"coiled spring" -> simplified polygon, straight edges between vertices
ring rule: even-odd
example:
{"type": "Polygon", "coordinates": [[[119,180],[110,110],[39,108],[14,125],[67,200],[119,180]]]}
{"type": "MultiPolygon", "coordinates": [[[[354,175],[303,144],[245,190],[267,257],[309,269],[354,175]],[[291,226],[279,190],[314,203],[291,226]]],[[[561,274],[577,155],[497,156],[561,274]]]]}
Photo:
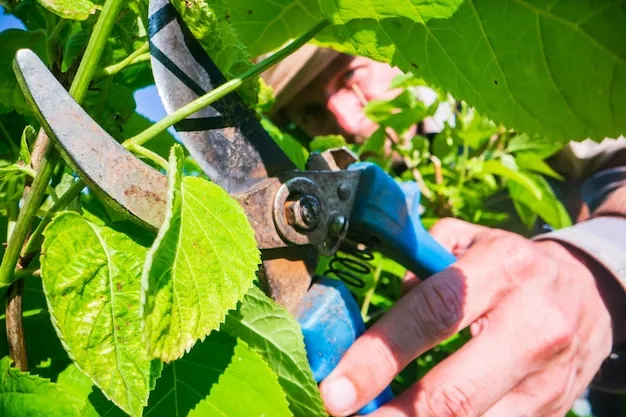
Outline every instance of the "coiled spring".
{"type": "Polygon", "coordinates": [[[340,251],[330,261],[324,275],[329,276],[333,275],[347,284],[356,288],[364,288],[366,283],[362,276],[371,273],[372,269],[370,263],[374,258],[374,253],[364,245],[355,243],[351,241],[345,240],[342,244],[340,251]]]}

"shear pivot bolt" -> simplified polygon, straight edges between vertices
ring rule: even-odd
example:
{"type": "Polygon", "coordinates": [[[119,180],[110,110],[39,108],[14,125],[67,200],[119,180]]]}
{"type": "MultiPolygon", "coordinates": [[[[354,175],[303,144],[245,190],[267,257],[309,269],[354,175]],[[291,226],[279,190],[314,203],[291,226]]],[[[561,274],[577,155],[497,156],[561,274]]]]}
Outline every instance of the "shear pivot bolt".
{"type": "Polygon", "coordinates": [[[286,212],[287,219],[290,225],[306,230],[313,230],[317,226],[320,209],[320,203],[316,198],[310,195],[305,195],[295,202],[287,203],[286,212]]]}
{"type": "Polygon", "coordinates": [[[338,214],[333,215],[329,222],[329,230],[331,234],[337,237],[342,235],[345,230],[347,226],[347,220],[345,216],[338,214]]]}

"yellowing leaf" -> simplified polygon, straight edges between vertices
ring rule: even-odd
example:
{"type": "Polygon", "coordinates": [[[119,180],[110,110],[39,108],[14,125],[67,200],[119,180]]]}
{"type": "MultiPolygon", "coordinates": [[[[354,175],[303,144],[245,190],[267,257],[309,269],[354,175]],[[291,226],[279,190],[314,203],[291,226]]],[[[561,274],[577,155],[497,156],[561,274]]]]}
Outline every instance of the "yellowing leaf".
{"type": "Polygon", "coordinates": [[[248,347],[246,343],[221,332],[214,332],[202,342],[198,343],[184,358],[171,363],[165,367],[150,398],[149,404],[144,415],[148,417],[170,416],[175,417],[200,417],[211,416],[244,417],[277,417],[290,416],[286,400],[276,377],[258,354],[248,347]]]}
{"type": "Polygon", "coordinates": [[[80,20],[84,20],[97,11],[101,7],[88,0],[38,0],[39,3],[45,8],[59,16],[65,19],[80,20]]]}
{"type": "Polygon", "coordinates": [[[283,308],[274,302],[254,286],[245,297],[236,311],[230,313],[221,329],[226,332],[245,341],[248,345],[262,356],[278,377],[278,382],[286,394],[290,410],[295,417],[304,417],[327,416],[318,388],[308,364],[302,333],[296,320],[283,308]]]}
{"type": "Polygon", "coordinates": [[[142,279],[142,303],[145,335],[149,354],[166,362],[178,359],[198,341],[220,326],[229,310],[236,308],[237,302],[242,299],[252,284],[260,258],[253,232],[240,205],[218,186],[200,178],[181,176],[183,158],[182,149],[177,145],[172,148],[170,159],[168,207],[165,221],[147,257],[142,279]]]}
{"type": "Polygon", "coordinates": [[[64,347],[77,366],[98,386],[109,399],[130,415],[139,416],[147,401],[150,387],[151,363],[145,352],[140,329],[139,302],[141,269],[148,249],[127,236],[112,229],[91,224],[75,212],[66,212],[57,216],[51,224],[46,228],[41,260],[43,285],[52,321],[64,347]]]}

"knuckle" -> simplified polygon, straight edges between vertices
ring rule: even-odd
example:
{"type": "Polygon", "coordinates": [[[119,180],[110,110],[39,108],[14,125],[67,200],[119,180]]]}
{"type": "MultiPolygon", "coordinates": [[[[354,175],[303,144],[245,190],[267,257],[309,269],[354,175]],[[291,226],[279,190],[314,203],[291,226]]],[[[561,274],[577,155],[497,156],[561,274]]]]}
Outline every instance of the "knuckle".
{"type": "Polygon", "coordinates": [[[466,391],[455,385],[446,385],[438,388],[434,391],[424,396],[424,410],[418,410],[418,415],[423,415],[431,417],[472,417],[477,415],[476,408],[471,396],[466,391]]]}
{"type": "Polygon", "coordinates": [[[532,361],[541,363],[567,351],[576,351],[575,325],[567,318],[563,312],[556,308],[549,308],[543,311],[542,315],[545,319],[540,322],[535,331],[537,338],[537,342],[531,352],[531,359],[532,361]]]}
{"type": "Polygon", "coordinates": [[[433,340],[437,340],[441,338],[446,337],[455,331],[462,319],[463,304],[462,293],[458,286],[446,279],[440,279],[431,281],[424,284],[421,291],[417,291],[417,299],[412,304],[415,322],[420,326],[425,335],[433,340]]]}

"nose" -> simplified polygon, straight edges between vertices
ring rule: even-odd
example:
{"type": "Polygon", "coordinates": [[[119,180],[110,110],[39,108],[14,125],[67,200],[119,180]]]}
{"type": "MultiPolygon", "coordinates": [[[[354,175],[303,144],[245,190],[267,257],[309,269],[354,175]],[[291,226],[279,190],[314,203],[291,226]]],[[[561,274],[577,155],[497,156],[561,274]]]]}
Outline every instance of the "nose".
{"type": "Polygon", "coordinates": [[[367,136],[372,130],[373,125],[375,129],[375,124],[367,118],[363,110],[363,107],[359,99],[353,91],[340,90],[331,95],[328,99],[327,104],[328,109],[334,116],[337,121],[338,125],[344,134],[355,137],[358,136],[367,136]]]}

